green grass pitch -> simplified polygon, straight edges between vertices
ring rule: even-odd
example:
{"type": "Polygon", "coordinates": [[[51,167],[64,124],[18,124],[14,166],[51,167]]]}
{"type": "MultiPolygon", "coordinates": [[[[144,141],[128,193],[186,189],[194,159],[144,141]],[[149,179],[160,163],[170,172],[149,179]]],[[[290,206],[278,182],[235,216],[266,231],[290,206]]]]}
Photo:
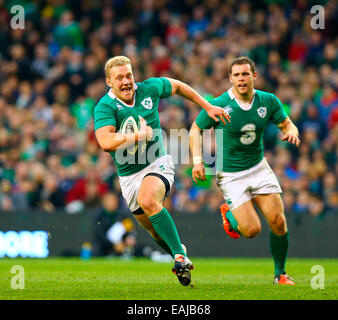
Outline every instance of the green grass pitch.
{"type": "Polygon", "coordinates": [[[89,260],[81,260],[76,258],[18,259],[0,259],[0,300],[7,300],[11,299],[22,300],[28,299],[33,300],[65,300],[107,299],[112,300],[287,300],[338,300],[338,259],[295,259],[289,258],[287,264],[287,271],[296,281],[296,286],[272,286],[273,276],[273,268],[272,259],[230,258],[192,258],[196,268],[192,272],[193,286],[184,287],[179,284],[176,277],[171,271],[172,263],[163,263],[155,262],[145,258],[136,258],[127,261],[117,258],[93,258],[89,260]],[[325,273],[325,289],[312,289],[310,280],[317,274],[311,273],[311,268],[316,265],[323,266],[325,273]],[[15,265],[23,266],[25,289],[13,289],[11,285],[18,274],[10,272],[15,265]]]}

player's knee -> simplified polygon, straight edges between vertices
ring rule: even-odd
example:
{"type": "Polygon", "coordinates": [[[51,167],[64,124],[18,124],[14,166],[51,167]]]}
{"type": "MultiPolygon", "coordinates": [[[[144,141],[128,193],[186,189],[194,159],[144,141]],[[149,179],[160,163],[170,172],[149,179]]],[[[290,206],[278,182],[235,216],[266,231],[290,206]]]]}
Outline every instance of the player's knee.
{"type": "Polygon", "coordinates": [[[156,210],[160,210],[160,204],[156,200],[151,197],[138,197],[137,201],[140,206],[146,214],[152,213],[158,211],[156,210]]]}
{"type": "Polygon", "coordinates": [[[253,238],[257,236],[261,231],[261,226],[259,225],[251,225],[242,230],[241,228],[241,233],[244,237],[249,238],[253,238]]]}
{"type": "Polygon", "coordinates": [[[275,216],[274,217],[270,223],[270,227],[273,233],[278,234],[276,235],[281,235],[285,234],[287,229],[285,216],[283,214],[279,214],[275,216]]]}

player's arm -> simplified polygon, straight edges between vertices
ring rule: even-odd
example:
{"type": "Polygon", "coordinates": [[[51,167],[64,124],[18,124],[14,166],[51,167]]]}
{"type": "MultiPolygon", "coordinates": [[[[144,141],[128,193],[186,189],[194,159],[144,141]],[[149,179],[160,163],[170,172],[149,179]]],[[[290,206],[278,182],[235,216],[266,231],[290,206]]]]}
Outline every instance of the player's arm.
{"type": "Polygon", "coordinates": [[[201,129],[197,126],[196,121],[194,121],[191,128],[189,132],[189,139],[190,149],[193,159],[193,164],[192,177],[195,183],[199,182],[196,180],[207,180],[205,176],[205,167],[203,162],[202,143],[202,136],[201,129]]]}
{"type": "Polygon", "coordinates": [[[95,131],[95,135],[99,145],[101,149],[107,152],[111,152],[121,148],[125,148],[131,145],[135,145],[136,141],[141,141],[145,139],[150,140],[152,136],[153,132],[151,127],[146,125],[145,119],[141,118],[140,121],[140,129],[138,132],[130,133],[117,133],[115,126],[110,125],[101,127],[95,131]]]}
{"type": "Polygon", "coordinates": [[[286,117],[286,119],[278,125],[278,128],[282,131],[283,135],[282,139],[283,141],[287,141],[297,146],[298,147],[300,143],[299,134],[298,128],[296,127],[289,117],[286,117]]]}
{"type": "Polygon", "coordinates": [[[212,119],[217,122],[219,121],[218,116],[224,124],[226,124],[225,119],[230,123],[230,116],[223,108],[216,106],[211,105],[211,104],[196,92],[193,88],[186,84],[176,79],[166,78],[171,83],[172,89],[172,95],[177,94],[197,104],[207,112],[208,116],[212,118],[212,119]]]}

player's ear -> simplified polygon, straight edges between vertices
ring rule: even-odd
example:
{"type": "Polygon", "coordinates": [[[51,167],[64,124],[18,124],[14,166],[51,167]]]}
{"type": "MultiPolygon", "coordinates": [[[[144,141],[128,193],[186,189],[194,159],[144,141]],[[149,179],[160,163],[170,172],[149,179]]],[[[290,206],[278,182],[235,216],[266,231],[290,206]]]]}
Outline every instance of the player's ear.
{"type": "Polygon", "coordinates": [[[231,83],[233,83],[232,78],[232,74],[230,72],[229,77],[229,79],[231,83]]]}
{"type": "Polygon", "coordinates": [[[257,72],[254,72],[253,77],[254,75],[254,80],[256,80],[258,75],[257,76],[257,72]]]}
{"type": "Polygon", "coordinates": [[[105,80],[108,87],[112,87],[111,81],[110,78],[106,77],[105,80]]]}

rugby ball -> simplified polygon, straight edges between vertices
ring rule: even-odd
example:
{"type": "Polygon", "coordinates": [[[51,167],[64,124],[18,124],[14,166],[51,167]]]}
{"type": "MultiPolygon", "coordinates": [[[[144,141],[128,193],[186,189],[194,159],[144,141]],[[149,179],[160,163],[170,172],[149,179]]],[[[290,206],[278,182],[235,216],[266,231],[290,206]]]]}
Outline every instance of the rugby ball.
{"type": "Polygon", "coordinates": [[[138,124],[133,116],[129,116],[128,118],[124,119],[121,125],[121,133],[131,133],[138,132],[138,124]]]}
{"type": "MultiPolygon", "coordinates": [[[[123,121],[120,128],[120,132],[123,133],[131,133],[138,132],[139,130],[140,121],[140,116],[137,117],[139,118],[135,118],[134,116],[130,116],[123,120],[123,121]]],[[[126,148],[128,153],[132,155],[133,155],[137,152],[138,148],[138,143],[136,140],[135,144],[126,148]]],[[[140,149],[142,153],[143,152],[145,148],[145,141],[142,141],[140,149]]]]}

